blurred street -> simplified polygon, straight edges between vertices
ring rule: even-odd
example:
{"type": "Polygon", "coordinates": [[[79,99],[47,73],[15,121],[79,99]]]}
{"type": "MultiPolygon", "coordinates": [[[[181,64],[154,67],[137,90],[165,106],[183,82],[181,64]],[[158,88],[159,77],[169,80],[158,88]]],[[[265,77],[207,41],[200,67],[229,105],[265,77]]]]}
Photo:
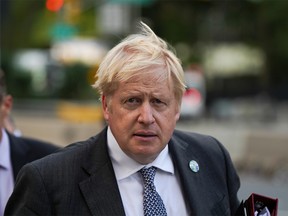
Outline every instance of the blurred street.
{"type": "MultiPolygon", "coordinates": [[[[288,215],[288,156],[288,110],[286,105],[281,106],[275,106],[276,114],[272,120],[258,117],[250,118],[243,118],[243,116],[224,118],[203,117],[198,119],[180,120],[177,125],[178,130],[179,129],[212,135],[223,143],[230,153],[233,160],[240,175],[241,183],[239,194],[240,199],[247,199],[252,192],[279,199],[279,215],[288,215]]],[[[17,126],[21,131],[22,135],[29,136],[49,141],[61,146],[65,146],[69,143],[85,139],[96,134],[103,126],[103,122],[100,115],[91,122],[83,117],[88,116],[90,111],[85,107],[77,111],[80,112],[71,119],[59,114],[59,101],[53,101],[40,102],[30,101],[22,101],[15,103],[13,114],[14,119],[17,126]],[[82,119],[76,120],[77,115],[82,117],[82,119]]],[[[97,109],[97,106],[93,105],[91,110],[97,109]]],[[[99,109],[94,112],[101,112],[99,109]]]]}

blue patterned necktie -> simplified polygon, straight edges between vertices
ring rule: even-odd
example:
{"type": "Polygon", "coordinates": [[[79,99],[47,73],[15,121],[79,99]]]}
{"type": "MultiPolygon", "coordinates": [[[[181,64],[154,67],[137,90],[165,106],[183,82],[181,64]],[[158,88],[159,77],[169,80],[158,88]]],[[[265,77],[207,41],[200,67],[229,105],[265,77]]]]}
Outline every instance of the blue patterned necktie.
{"type": "Polygon", "coordinates": [[[142,175],[144,182],[143,206],[144,210],[144,216],[167,216],[166,210],[163,202],[159,194],[157,193],[156,188],[154,184],[154,179],[156,172],[157,167],[152,167],[148,168],[143,168],[139,171],[142,175]]]}

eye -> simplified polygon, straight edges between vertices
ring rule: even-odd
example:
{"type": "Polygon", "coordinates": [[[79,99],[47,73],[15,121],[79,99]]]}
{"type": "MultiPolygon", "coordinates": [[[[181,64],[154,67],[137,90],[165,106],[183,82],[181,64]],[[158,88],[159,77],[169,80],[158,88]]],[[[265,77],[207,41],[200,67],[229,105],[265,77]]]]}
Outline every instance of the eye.
{"type": "Polygon", "coordinates": [[[137,107],[141,103],[141,99],[133,97],[134,98],[128,98],[128,99],[124,101],[124,106],[128,109],[133,109],[137,107]]]}
{"type": "Polygon", "coordinates": [[[164,106],[166,103],[163,101],[157,98],[156,98],[152,100],[152,104],[154,104],[154,106],[159,106],[157,107],[161,106],[164,106]]]}
{"type": "Polygon", "coordinates": [[[161,104],[162,102],[162,101],[158,99],[154,99],[153,102],[153,103],[157,104],[161,104]]]}
{"type": "Polygon", "coordinates": [[[140,99],[134,98],[129,98],[126,102],[126,103],[131,104],[135,104],[140,102],[140,99]]]}

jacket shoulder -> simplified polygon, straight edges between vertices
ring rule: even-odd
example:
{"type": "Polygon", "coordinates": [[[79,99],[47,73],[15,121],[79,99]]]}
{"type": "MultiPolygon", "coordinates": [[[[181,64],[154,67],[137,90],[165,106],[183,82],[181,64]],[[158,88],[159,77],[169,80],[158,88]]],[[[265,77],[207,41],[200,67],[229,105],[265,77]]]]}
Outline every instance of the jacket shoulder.
{"type": "Polygon", "coordinates": [[[37,164],[46,164],[46,162],[48,162],[52,164],[55,163],[61,163],[61,161],[74,160],[80,158],[80,155],[84,154],[88,152],[90,147],[94,140],[95,142],[95,137],[91,137],[90,139],[83,141],[72,143],[58,150],[52,154],[50,154],[40,160],[37,161],[37,164]]]}
{"type": "Polygon", "coordinates": [[[190,147],[194,149],[202,149],[206,151],[207,150],[220,151],[218,150],[224,148],[222,144],[215,138],[209,135],[202,134],[193,132],[189,132],[177,130],[175,130],[172,137],[172,141],[177,144],[181,146],[187,147],[189,148],[190,147]]]}

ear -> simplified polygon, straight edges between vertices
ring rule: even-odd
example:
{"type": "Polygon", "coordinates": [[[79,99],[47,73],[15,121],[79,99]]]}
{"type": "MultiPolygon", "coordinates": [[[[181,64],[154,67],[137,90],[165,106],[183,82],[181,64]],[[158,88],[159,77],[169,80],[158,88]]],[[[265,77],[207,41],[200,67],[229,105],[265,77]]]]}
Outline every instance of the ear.
{"type": "Polygon", "coordinates": [[[102,95],[101,99],[102,103],[103,115],[105,120],[108,121],[109,117],[109,111],[107,97],[104,95],[102,95]]]}
{"type": "Polygon", "coordinates": [[[178,121],[180,117],[180,112],[177,112],[175,116],[175,121],[178,121]]]}
{"type": "Polygon", "coordinates": [[[3,114],[3,116],[8,116],[10,113],[12,109],[13,105],[13,97],[10,95],[6,95],[5,97],[4,95],[3,101],[1,106],[1,110],[3,114]]]}
{"type": "Polygon", "coordinates": [[[175,119],[176,123],[179,119],[180,117],[180,108],[182,107],[178,106],[177,110],[176,108],[175,119]]]}

